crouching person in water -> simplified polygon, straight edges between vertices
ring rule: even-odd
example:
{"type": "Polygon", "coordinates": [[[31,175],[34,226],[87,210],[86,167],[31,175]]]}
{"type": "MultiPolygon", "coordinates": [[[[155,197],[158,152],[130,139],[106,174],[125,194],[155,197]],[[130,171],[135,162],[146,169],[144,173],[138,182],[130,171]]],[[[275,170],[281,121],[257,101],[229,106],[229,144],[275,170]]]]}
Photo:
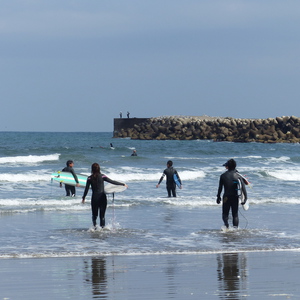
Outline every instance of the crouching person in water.
{"type": "Polygon", "coordinates": [[[222,218],[224,223],[227,228],[229,227],[228,221],[230,209],[232,214],[233,222],[233,226],[237,228],[239,224],[238,211],[239,200],[238,189],[239,191],[238,185],[241,181],[241,188],[245,198],[243,204],[245,204],[247,200],[247,194],[244,182],[242,178],[239,174],[236,169],[236,163],[234,159],[230,159],[222,166],[226,167],[227,171],[220,176],[219,185],[216,202],[220,205],[221,199],[221,192],[224,185],[223,201],[222,210],[222,218]]]}
{"type": "Polygon", "coordinates": [[[99,212],[100,222],[100,226],[103,228],[105,225],[105,215],[107,204],[107,198],[104,192],[104,181],[108,182],[112,184],[117,185],[127,186],[126,184],[116,181],[112,180],[100,172],[100,167],[98,163],[93,163],[91,167],[91,172],[92,174],[88,177],[84,193],[82,199],[82,203],[85,203],[85,199],[91,185],[92,190],[91,204],[93,225],[96,227],[96,222],[99,212]]]}

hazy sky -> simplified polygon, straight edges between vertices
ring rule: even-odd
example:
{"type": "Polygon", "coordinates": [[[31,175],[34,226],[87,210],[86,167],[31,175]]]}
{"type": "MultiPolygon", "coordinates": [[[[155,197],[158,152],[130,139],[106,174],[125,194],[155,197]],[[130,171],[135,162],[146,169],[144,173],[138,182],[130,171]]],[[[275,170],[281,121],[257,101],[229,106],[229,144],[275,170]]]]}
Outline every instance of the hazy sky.
{"type": "Polygon", "coordinates": [[[264,118],[291,115],[299,116],[300,76],[300,1],[254,0],[158,0],[126,0],[53,0],[49,1],[3,0],[0,4],[0,97],[2,105],[0,111],[0,131],[113,131],[113,118],[118,117],[121,110],[125,116],[128,110],[132,117],[154,117],[170,115],[184,115],[189,116],[202,115],[243,118],[264,118]]]}

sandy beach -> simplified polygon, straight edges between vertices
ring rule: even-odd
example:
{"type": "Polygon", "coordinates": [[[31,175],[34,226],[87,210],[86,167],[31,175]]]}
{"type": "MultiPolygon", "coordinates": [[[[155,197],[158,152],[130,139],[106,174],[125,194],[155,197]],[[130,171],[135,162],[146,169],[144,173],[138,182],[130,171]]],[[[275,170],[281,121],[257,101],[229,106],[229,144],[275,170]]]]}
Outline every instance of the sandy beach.
{"type": "Polygon", "coordinates": [[[251,252],[233,253],[160,255],[76,257],[59,258],[1,259],[1,279],[0,283],[1,299],[142,299],[267,299],[299,299],[300,295],[299,279],[300,263],[300,257],[299,252],[289,251],[251,252]]]}

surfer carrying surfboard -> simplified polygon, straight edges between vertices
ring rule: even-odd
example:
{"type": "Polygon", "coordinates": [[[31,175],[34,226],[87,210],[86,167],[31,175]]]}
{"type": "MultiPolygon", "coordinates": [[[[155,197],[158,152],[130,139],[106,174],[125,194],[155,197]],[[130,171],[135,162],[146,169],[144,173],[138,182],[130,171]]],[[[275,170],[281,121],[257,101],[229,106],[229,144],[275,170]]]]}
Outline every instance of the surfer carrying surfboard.
{"type": "Polygon", "coordinates": [[[219,181],[219,185],[216,202],[220,205],[221,199],[221,193],[224,186],[223,200],[222,211],[222,217],[224,224],[228,229],[229,225],[228,220],[230,208],[232,213],[233,221],[233,226],[237,228],[239,224],[238,212],[239,198],[238,192],[239,188],[239,181],[241,184],[241,190],[244,196],[244,199],[242,205],[246,203],[247,199],[247,194],[244,181],[242,177],[236,170],[236,163],[234,159],[230,159],[222,166],[226,167],[227,171],[221,175],[219,181]]]}
{"type": "Polygon", "coordinates": [[[100,167],[98,163],[93,163],[91,167],[91,175],[87,179],[86,185],[82,199],[82,203],[85,203],[85,199],[88,193],[90,185],[92,189],[91,205],[92,213],[92,219],[94,227],[96,227],[96,222],[99,212],[100,221],[100,225],[102,228],[105,227],[105,215],[107,204],[107,198],[104,189],[104,181],[116,185],[121,185],[127,187],[129,187],[124,183],[112,180],[100,172],[100,167]]]}
{"type": "MultiPolygon", "coordinates": [[[[78,187],[79,186],[79,182],[76,174],[75,173],[74,168],[73,170],[74,162],[72,160],[68,160],[66,163],[66,167],[61,171],[66,172],[71,172],[76,182],[76,186],[78,187]]],[[[66,184],[65,183],[66,196],[68,196],[75,197],[76,191],[75,186],[70,185],[66,184]]],[[[60,183],[60,187],[62,187],[62,183],[60,183]]]]}
{"type": "Polygon", "coordinates": [[[173,197],[176,197],[176,180],[178,184],[180,189],[182,189],[182,183],[180,178],[176,169],[173,168],[173,163],[170,159],[167,163],[167,167],[164,171],[156,187],[157,189],[160,185],[160,184],[166,175],[166,187],[168,195],[168,197],[171,197],[171,193],[173,197]]]}

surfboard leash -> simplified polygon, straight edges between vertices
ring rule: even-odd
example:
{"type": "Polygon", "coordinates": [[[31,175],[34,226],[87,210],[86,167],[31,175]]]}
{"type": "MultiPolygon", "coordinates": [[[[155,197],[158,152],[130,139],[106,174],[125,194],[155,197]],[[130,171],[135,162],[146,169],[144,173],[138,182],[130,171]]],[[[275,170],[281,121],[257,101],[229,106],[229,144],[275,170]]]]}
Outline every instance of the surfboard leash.
{"type": "Polygon", "coordinates": [[[53,178],[51,178],[51,185],[50,192],[50,196],[52,196],[53,184],[53,178]]]}
{"type": "Polygon", "coordinates": [[[244,229],[246,229],[248,225],[248,221],[244,214],[242,213],[240,208],[239,207],[239,212],[243,217],[246,221],[246,225],[245,225],[244,229]]]}
{"type": "Polygon", "coordinates": [[[114,194],[116,193],[112,193],[113,198],[112,200],[113,208],[113,212],[112,225],[113,231],[115,228],[115,213],[114,198],[114,194]]]}

